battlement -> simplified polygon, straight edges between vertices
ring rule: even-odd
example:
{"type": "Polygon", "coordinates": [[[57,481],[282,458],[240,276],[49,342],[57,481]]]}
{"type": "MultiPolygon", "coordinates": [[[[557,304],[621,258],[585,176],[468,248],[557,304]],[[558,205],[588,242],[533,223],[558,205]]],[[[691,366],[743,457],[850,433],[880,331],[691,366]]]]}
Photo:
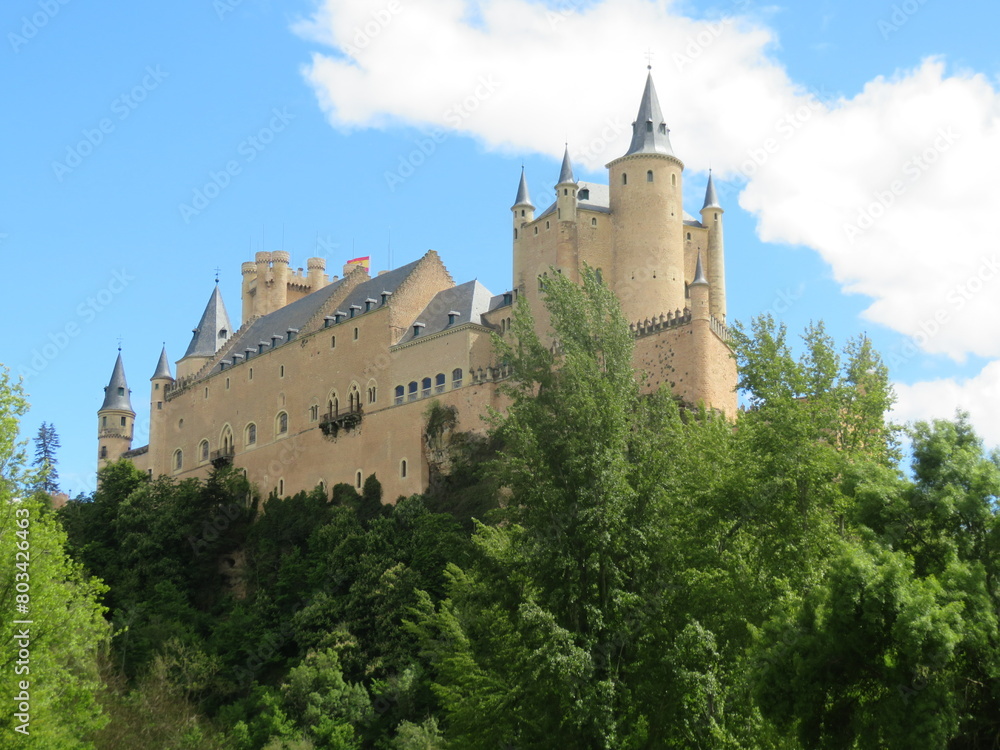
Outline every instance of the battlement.
{"type": "MultiPolygon", "coordinates": [[[[648,318],[642,321],[635,322],[630,324],[630,330],[635,337],[639,338],[659,332],[684,326],[692,322],[692,311],[686,307],[682,310],[676,310],[671,313],[662,314],[652,319],[648,318]]],[[[731,340],[727,325],[712,315],[709,320],[711,330],[723,341],[727,343],[731,340]]]]}

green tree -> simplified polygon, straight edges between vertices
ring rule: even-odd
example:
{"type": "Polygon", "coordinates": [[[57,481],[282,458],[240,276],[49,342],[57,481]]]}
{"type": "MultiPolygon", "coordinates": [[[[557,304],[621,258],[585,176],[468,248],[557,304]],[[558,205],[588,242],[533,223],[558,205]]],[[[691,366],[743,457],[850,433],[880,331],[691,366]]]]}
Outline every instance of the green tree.
{"type": "Polygon", "coordinates": [[[39,428],[38,433],[34,439],[35,451],[34,466],[38,467],[38,474],[35,489],[48,494],[53,495],[59,491],[56,452],[61,446],[57,433],[53,425],[43,422],[39,428]]]}
{"type": "Polygon", "coordinates": [[[0,612],[4,613],[0,621],[0,695],[6,708],[0,715],[0,735],[6,748],[74,749],[92,747],[88,737],[106,721],[95,697],[99,685],[98,654],[109,633],[98,600],[106,588],[88,576],[65,554],[65,534],[54,517],[39,500],[28,497],[23,445],[17,442],[17,423],[28,407],[18,385],[11,383],[7,369],[0,367],[0,612]],[[12,710],[26,704],[27,711],[12,710]],[[30,714],[27,722],[20,714],[30,714]]]}

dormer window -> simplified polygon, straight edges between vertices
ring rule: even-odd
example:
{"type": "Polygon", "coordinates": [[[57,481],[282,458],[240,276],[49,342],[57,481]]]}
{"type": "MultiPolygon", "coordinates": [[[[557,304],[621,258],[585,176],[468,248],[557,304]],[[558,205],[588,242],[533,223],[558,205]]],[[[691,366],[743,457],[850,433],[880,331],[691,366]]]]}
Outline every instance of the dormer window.
{"type": "Polygon", "coordinates": [[[426,327],[424,323],[418,322],[413,324],[413,334],[414,338],[418,337],[421,333],[422,328],[426,327]]]}
{"type": "Polygon", "coordinates": [[[356,311],[360,313],[361,307],[358,305],[351,305],[350,307],[349,305],[350,316],[351,318],[355,317],[355,315],[356,311]]]}
{"type": "Polygon", "coordinates": [[[266,346],[267,346],[267,342],[261,341],[258,344],[257,354],[261,354],[263,353],[266,346]]]}
{"type": "Polygon", "coordinates": [[[276,334],[272,334],[270,338],[271,338],[271,349],[275,348],[278,344],[282,337],[276,334]]]}
{"type": "Polygon", "coordinates": [[[336,319],[332,316],[324,316],[324,328],[328,328],[335,320],[336,319]]]}
{"type": "Polygon", "coordinates": [[[387,291],[383,291],[380,296],[381,296],[381,305],[384,306],[387,304],[388,300],[392,293],[393,292],[387,291]]]}
{"type": "Polygon", "coordinates": [[[334,313],[335,323],[339,323],[341,318],[347,316],[347,313],[339,310],[334,313]]]}
{"type": "Polygon", "coordinates": [[[589,190],[588,188],[584,188],[579,191],[578,196],[579,200],[590,200],[589,190]]]}
{"type": "Polygon", "coordinates": [[[667,133],[667,128],[665,123],[661,123],[659,126],[659,130],[660,134],[666,135],[667,133]]]}
{"type": "Polygon", "coordinates": [[[451,326],[455,324],[459,315],[459,313],[455,311],[449,311],[448,316],[448,325],[451,326]]]}
{"type": "Polygon", "coordinates": [[[365,301],[365,310],[366,312],[370,311],[372,307],[377,301],[372,298],[367,298],[365,301]]]}
{"type": "Polygon", "coordinates": [[[122,387],[118,387],[117,390],[119,396],[124,396],[125,394],[125,389],[122,387]]]}
{"type": "Polygon", "coordinates": [[[228,333],[227,329],[223,328],[224,329],[220,329],[219,334],[218,333],[220,339],[224,339],[228,337],[228,333]]]}
{"type": "Polygon", "coordinates": [[[299,329],[293,328],[287,328],[286,331],[287,337],[287,341],[291,341],[299,331],[299,329]]]}
{"type": "Polygon", "coordinates": [[[652,133],[653,131],[653,123],[651,120],[647,120],[646,123],[646,132],[652,133]]]}
{"type": "Polygon", "coordinates": [[[504,306],[512,304],[513,292],[505,292],[503,295],[503,302],[504,306]]]}

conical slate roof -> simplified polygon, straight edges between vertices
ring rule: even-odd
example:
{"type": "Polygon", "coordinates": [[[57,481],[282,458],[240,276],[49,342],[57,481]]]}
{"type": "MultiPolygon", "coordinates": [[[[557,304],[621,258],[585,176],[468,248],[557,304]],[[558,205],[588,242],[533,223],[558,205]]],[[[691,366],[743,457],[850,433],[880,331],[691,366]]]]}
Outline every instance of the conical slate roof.
{"type": "Polygon", "coordinates": [[[631,143],[626,155],[641,153],[658,153],[674,156],[669,137],[669,132],[662,114],[651,75],[649,72],[636,119],[632,126],[633,132],[631,143]]]}
{"type": "Polygon", "coordinates": [[[574,183],[576,182],[574,177],[567,143],[561,167],[558,184],[569,183],[574,183]]]}
{"type": "Polygon", "coordinates": [[[721,205],[719,203],[711,170],[710,172],[707,185],[704,205],[702,210],[710,208],[716,208],[721,209],[721,205]]]}
{"type": "Polygon", "coordinates": [[[109,384],[105,389],[105,397],[100,411],[109,410],[122,410],[134,413],[130,401],[130,393],[125,376],[122,358],[119,352],[109,384]]]}
{"type": "Polygon", "coordinates": [[[704,273],[703,269],[701,253],[699,252],[697,259],[694,279],[691,283],[691,285],[708,285],[709,283],[704,273]]]}
{"type": "Polygon", "coordinates": [[[526,179],[524,167],[522,167],[520,180],[514,207],[524,205],[534,208],[529,195],[526,179]]]}
{"type": "Polygon", "coordinates": [[[168,378],[166,379],[173,379],[173,376],[171,375],[169,363],[164,345],[155,371],[151,379],[151,380],[168,378]]]}
{"type": "Polygon", "coordinates": [[[197,327],[193,332],[193,336],[184,357],[212,357],[233,332],[230,323],[218,286],[215,286],[213,292],[197,327]]]}

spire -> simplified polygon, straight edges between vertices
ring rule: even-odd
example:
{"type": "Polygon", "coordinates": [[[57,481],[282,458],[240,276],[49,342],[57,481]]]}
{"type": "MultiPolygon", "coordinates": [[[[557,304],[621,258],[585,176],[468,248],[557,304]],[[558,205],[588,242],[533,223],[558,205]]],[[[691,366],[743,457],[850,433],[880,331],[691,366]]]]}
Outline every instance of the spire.
{"type": "Polygon", "coordinates": [[[154,374],[150,380],[163,379],[173,379],[172,375],[171,375],[169,363],[164,345],[154,374]]]}
{"type": "Polygon", "coordinates": [[[575,183],[576,181],[574,177],[567,143],[559,177],[559,180],[557,184],[570,183],[575,183]]]}
{"type": "Polygon", "coordinates": [[[675,156],[669,140],[669,132],[662,114],[650,71],[647,76],[646,83],[636,120],[632,125],[633,131],[631,143],[626,155],[641,153],[657,153],[675,156]]]}
{"type": "Polygon", "coordinates": [[[711,170],[710,171],[706,191],[704,204],[702,210],[713,208],[721,209],[718,199],[711,170]]]}
{"type": "Polygon", "coordinates": [[[100,411],[109,410],[120,410],[134,413],[130,401],[130,391],[126,381],[120,349],[109,384],[105,389],[105,397],[100,411]]]}
{"type": "Polygon", "coordinates": [[[233,331],[218,286],[213,289],[212,294],[198,325],[193,331],[193,336],[184,357],[212,357],[233,331]]]}
{"type": "Polygon", "coordinates": [[[701,253],[699,252],[697,260],[694,280],[691,282],[691,286],[698,285],[703,285],[708,286],[709,282],[705,276],[702,263],[701,253]]]}
{"type": "Polygon", "coordinates": [[[524,167],[522,166],[520,181],[514,206],[526,205],[534,208],[529,195],[526,179],[524,167]]]}

